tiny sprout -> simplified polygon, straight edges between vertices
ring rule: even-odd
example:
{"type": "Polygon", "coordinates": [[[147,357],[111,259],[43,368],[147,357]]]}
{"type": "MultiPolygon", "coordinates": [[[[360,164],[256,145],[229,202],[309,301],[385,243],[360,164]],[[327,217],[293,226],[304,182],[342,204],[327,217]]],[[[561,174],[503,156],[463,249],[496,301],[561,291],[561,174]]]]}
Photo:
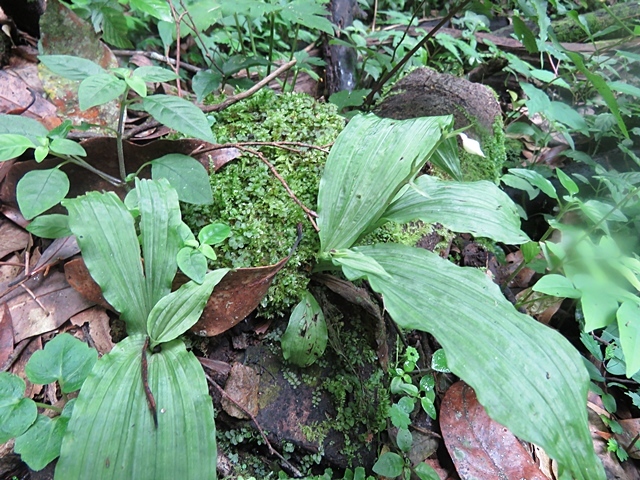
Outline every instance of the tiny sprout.
{"type": "Polygon", "coordinates": [[[486,157],[482,150],[478,141],[468,137],[467,135],[461,132],[457,134],[462,138],[462,145],[464,150],[468,153],[478,155],[484,158],[486,157]]]}

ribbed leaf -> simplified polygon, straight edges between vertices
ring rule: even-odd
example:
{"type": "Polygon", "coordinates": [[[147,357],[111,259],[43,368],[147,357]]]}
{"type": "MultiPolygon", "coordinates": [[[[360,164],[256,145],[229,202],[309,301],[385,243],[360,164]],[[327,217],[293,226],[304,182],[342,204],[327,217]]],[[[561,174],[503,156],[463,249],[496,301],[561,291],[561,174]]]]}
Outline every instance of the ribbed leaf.
{"type": "Polygon", "coordinates": [[[178,230],[181,223],[181,217],[177,194],[166,179],[157,180],[136,180],[136,191],[138,191],[138,208],[141,215],[140,226],[142,238],[142,248],[144,259],[144,267],[148,305],[152,308],[161,298],[170,293],[172,282],[177,270],[177,262],[176,257],[182,243],[178,230]]]}
{"type": "Polygon", "coordinates": [[[104,297],[121,315],[122,319],[127,322],[129,334],[146,332],[146,321],[150,309],[147,302],[145,284],[140,257],[140,248],[136,234],[133,218],[118,197],[112,192],[103,193],[91,192],[84,196],[63,201],[63,205],[69,210],[69,227],[76,237],[88,269],[95,281],[100,285],[104,297]]]}
{"type": "Polygon", "coordinates": [[[491,417],[506,426],[516,435],[540,446],[577,480],[596,480],[605,478],[603,468],[594,452],[587,421],[586,400],[589,378],[578,352],[557,332],[518,312],[503,296],[497,286],[478,270],[459,267],[426,250],[391,244],[356,248],[359,252],[372,257],[391,275],[387,278],[370,273],[362,276],[368,278],[372,288],[383,295],[385,307],[402,328],[430,331],[445,349],[449,368],[474,388],[480,401],[491,417]]]}
{"type": "Polygon", "coordinates": [[[161,352],[154,354],[148,351],[148,383],[157,405],[158,427],[154,425],[141,380],[141,354],[145,336],[137,335],[120,342],[109,354],[102,357],[85,383],[76,402],[63,442],[55,476],[58,480],[120,480],[124,479],[147,480],[199,480],[216,478],[216,445],[212,403],[201,367],[196,359],[179,340],[163,345],[161,352]]]}
{"type": "Polygon", "coordinates": [[[187,330],[197,322],[214,288],[230,269],[218,269],[207,274],[202,285],[191,281],[182,286],[176,291],[162,298],[151,311],[148,321],[148,331],[153,345],[172,340],[176,338],[187,330]]]}
{"type": "Polygon", "coordinates": [[[323,252],[333,249],[349,248],[364,231],[378,220],[402,186],[414,176],[429,158],[442,136],[442,129],[452,124],[452,117],[428,117],[405,120],[396,120],[380,118],[370,114],[353,118],[337,139],[326,162],[325,169],[319,185],[318,207],[321,247],[323,252]]]}
{"type": "Polygon", "coordinates": [[[520,218],[512,200],[494,184],[488,181],[468,182],[456,182],[442,181],[424,174],[416,180],[416,186],[427,195],[426,197],[412,188],[408,188],[399,198],[395,200],[383,214],[381,221],[389,220],[399,223],[405,223],[416,220],[421,220],[427,223],[439,223],[456,232],[470,233],[478,237],[486,237],[509,244],[521,244],[530,240],[520,229],[520,218]]]}

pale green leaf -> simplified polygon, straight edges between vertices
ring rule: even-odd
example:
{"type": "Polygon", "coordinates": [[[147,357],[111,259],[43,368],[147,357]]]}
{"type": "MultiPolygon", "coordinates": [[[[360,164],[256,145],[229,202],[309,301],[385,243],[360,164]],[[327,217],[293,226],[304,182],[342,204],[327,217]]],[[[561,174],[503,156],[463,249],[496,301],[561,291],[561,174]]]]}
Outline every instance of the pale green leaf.
{"type": "Polygon", "coordinates": [[[429,160],[432,164],[441,169],[455,180],[463,181],[463,176],[460,168],[459,149],[458,144],[455,136],[451,136],[443,140],[438,146],[434,153],[429,160]]]}
{"type": "Polygon", "coordinates": [[[16,197],[21,212],[25,219],[29,220],[42,213],[54,206],[64,199],[69,190],[69,180],[66,174],[57,168],[44,170],[32,170],[26,173],[19,181],[16,188],[16,197]]]}
{"type": "Polygon", "coordinates": [[[85,110],[91,107],[104,104],[116,99],[122,95],[126,88],[126,82],[111,74],[104,74],[96,75],[89,77],[82,81],[79,87],[78,92],[79,105],[81,110],[85,110]]]}
{"type": "Polygon", "coordinates": [[[62,138],[55,138],[50,141],[49,147],[50,151],[62,155],[73,155],[83,157],[87,155],[85,149],[78,143],[68,139],[62,138]]]}
{"type": "Polygon", "coordinates": [[[165,68],[154,66],[144,66],[136,68],[133,72],[133,77],[139,77],[146,82],[166,82],[174,80],[178,78],[178,75],[174,72],[165,68]]]}
{"type": "Polygon", "coordinates": [[[539,173],[533,170],[524,169],[518,168],[513,168],[508,171],[517,176],[526,180],[534,186],[538,188],[551,198],[558,199],[558,197],[555,188],[551,182],[539,173]]]}
{"type": "Polygon", "coordinates": [[[73,409],[75,399],[71,399],[65,406],[61,415],[52,419],[44,415],[38,414],[36,421],[25,433],[16,439],[15,444],[14,451],[21,455],[21,459],[33,470],[38,471],[42,469],[52,461],[59,456],[63,437],[66,431],[73,409]]]}
{"type": "Polygon", "coordinates": [[[556,297],[567,298],[581,298],[581,292],[575,288],[571,280],[562,275],[554,274],[548,274],[544,276],[532,287],[533,291],[556,297]]]}
{"type": "Polygon", "coordinates": [[[190,246],[186,246],[179,250],[177,257],[177,264],[180,269],[185,275],[198,284],[202,284],[205,278],[208,266],[206,257],[203,252],[190,246]]]}
{"type": "Polygon", "coordinates": [[[178,229],[182,223],[177,193],[165,179],[155,180],[142,180],[136,179],[136,189],[138,193],[138,203],[137,207],[140,213],[140,230],[141,234],[147,297],[147,303],[151,309],[162,298],[170,293],[173,280],[177,271],[177,264],[176,257],[182,243],[178,229]]]}
{"type": "Polygon", "coordinates": [[[366,275],[373,289],[383,295],[385,308],[400,327],[430,332],[445,349],[449,368],[474,388],[480,401],[491,417],[508,428],[517,436],[538,445],[578,480],[599,480],[605,478],[603,468],[594,452],[587,421],[586,400],[589,378],[578,352],[561,334],[518,312],[504,297],[497,286],[479,270],[459,267],[426,250],[389,244],[356,248],[362,253],[373,257],[391,276],[387,278],[370,274],[366,275]]]}
{"type": "Polygon", "coordinates": [[[133,75],[128,75],[124,77],[125,83],[135,92],[142,97],[147,97],[147,87],[144,79],[140,77],[133,75]]]}
{"type": "Polygon", "coordinates": [[[97,351],[68,333],[63,333],[56,336],[46,344],[44,349],[34,352],[25,366],[25,373],[32,383],[44,385],[58,381],[62,393],[66,394],[79,390],[92,369],[97,359],[97,351]]]}
{"type": "Polygon", "coordinates": [[[618,301],[610,293],[598,290],[590,289],[582,292],[581,304],[585,322],[584,331],[589,332],[596,329],[603,328],[616,321],[616,313],[618,309],[618,301]]]}
{"type": "Polygon", "coordinates": [[[214,223],[207,225],[201,229],[198,235],[198,239],[201,244],[214,245],[222,242],[230,236],[231,230],[229,226],[223,223],[214,223]]]}
{"type": "Polygon", "coordinates": [[[416,180],[416,184],[427,196],[421,195],[413,189],[408,189],[388,207],[382,216],[382,221],[392,221],[402,223],[418,220],[428,223],[440,223],[454,232],[470,233],[477,237],[486,237],[509,244],[521,244],[530,240],[520,229],[520,217],[513,201],[493,183],[487,181],[469,182],[449,182],[440,180],[434,177],[423,175],[416,180]]]}
{"type": "Polygon", "coordinates": [[[47,215],[41,215],[36,217],[27,225],[26,230],[35,235],[42,238],[53,239],[65,237],[73,235],[68,226],[68,218],[66,215],[58,214],[51,214],[47,215]]]}
{"type": "Polygon", "coordinates": [[[318,224],[320,231],[321,250],[325,252],[332,249],[348,248],[372,225],[376,223],[401,188],[415,176],[433,152],[442,135],[442,129],[451,125],[452,117],[428,117],[405,120],[391,120],[370,114],[354,117],[338,137],[330,152],[319,186],[318,203],[318,224]]]}
{"type": "Polygon", "coordinates": [[[381,455],[372,468],[374,472],[385,477],[395,478],[402,474],[404,464],[404,460],[398,454],[391,452],[386,452],[381,455]]]}
{"type": "Polygon", "coordinates": [[[76,56],[66,55],[41,55],[37,57],[42,63],[54,73],[70,80],[83,80],[91,76],[107,73],[101,66],[90,60],[76,56]]]}
{"type": "Polygon", "coordinates": [[[0,134],[13,134],[22,135],[28,138],[32,142],[37,142],[37,137],[44,137],[48,134],[48,130],[38,121],[28,117],[4,114],[0,114],[0,134]]]}
{"type": "Polygon", "coordinates": [[[76,237],[85,261],[91,275],[101,288],[105,299],[121,314],[121,318],[126,322],[130,334],[146,332],[146,322],[150,308],[148,304],[140,254],[140,247],[136,233],[133,218],[119,198],[112,192],[103,193],[91,192],[76,199],[64,200],[63,205],[69,210],[69,227],[76,237]]]}
{"type": "Polygon", "coordinates": [[[217,269],[207,274],[202,284],[198,284],[192,281],[186,283],[177,290],[161,299],[152,310],[148,319],[147,328],[153,345],[173,340],[186,331],[197,322],[214,288],[230,269],[217,269]]]}
{"type": "Polygon", "coordinates": [[[37,408],[33,400],[24,397],[25,391],[25,383],[23,379],[10,373],[4,372],[0,372],[0,443],[4,443],[10,439],[20,435],[26,431],[33,423],[36,419],[37,415],[37,408]]]}
{"type": "Polygon", "coordinates": [[[172,22],[173,18],[171,14],[171,10],[167,1],[165,0],[130,0],[130,5],[132,9],[140,11],[160,20],[168,22],[172,22]]]}
{"type": "Polygon", "coordinates": [[[215,139],[204,113],[193,104],[179,97],[167,95],[151,95],[142,100],[143,108],[158,121],[166,126],[186,135],[201,139],[211,143],[215,143],[215,139]]]}
{"type": "Polygon", "coordinates": [[[201,205],[206,204],[211,204],[213,201],[211,186],[208,173],[202,164],[193,158],[183,154],[174,153],[165,155],[152,161],[152,176],[154,179],[161,178],[166,178],[174,189],[177,191],[179,199],[184,202],[201,205]]]}
{"type": "Polygon", "coordinates": [[[37,147],[27,136],[16,134],[8,133],[6,134],[0,134],[0,162],[16,158],[24,153],[28,149],[37,147]]]}
{"type": "Polygon", "coordinates": [[[325,351],[328,338],[328,332],[324,315],[319,305],[311,293],[306,292],[305,296],[295,307],[291,313],[286,331],[281,338],[282,349],[284,358],[297,366],[306,367],[313,364],[325,351]]]}
{"type": "Polygon", "coordinates": [[[617,312],[617,320],[620,337],[620,341],[625,358],[626,366],[626,374],[629,378],[636,374],[640,369],[640,304],[638,301],[626,300],[620,307],[617,312]]]}
{"type": "Polygon", "coordinates": [[[99,360],[79,394],[63,442],[55,474],[56,480],[84,479],[101,480],[133,479],[138,480],[210,480],[216,478],[216,459],[217,455],[212,402],[200,364],[192,353],[186,351],[184,344],[178,340],[163,345],[159,353],[146,352],[148,367],[148,384],[155,400],[158,424],[156,429],[143,389],[141,375],[141,355],[145,337],[140,334],[125,339],[99,360]]]}

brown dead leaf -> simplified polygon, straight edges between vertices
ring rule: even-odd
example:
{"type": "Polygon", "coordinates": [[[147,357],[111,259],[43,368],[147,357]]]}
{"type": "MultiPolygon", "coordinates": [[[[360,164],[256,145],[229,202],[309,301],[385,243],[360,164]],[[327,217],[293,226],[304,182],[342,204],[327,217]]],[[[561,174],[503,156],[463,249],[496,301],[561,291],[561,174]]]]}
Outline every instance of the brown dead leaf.
{"type": "Polygon", "coordinates": [[[191,330],[198,335],[211,337],[225,332],[240,322],[257,307],[264,296],[277,272],[285,265],[290,257],[286,257],[276,264],[262,267],[248,268],[241,268],[227,273],[215,288],[212,295],[208,301],[201,317],[191,330]]]}
{"type": "Polygon", "coordinates": [[[0,219],[0,258],[4,257],[10,253],[21,250],[24,250],[27,246],[29,242],[29,234],[23,229],[19,227],[9,220],[4,219],[0,219]]]}
{"type": "Polygon", "coordinates": [[[440,412],[440,425],[446,446],[459,474],[462,479],[493,479],[504,478],[508,479],[549,480],[546,476],[541,472],[517,438],[505,427],[492,420],[477,400],[473,389],[463,382],[457,382],[449,388],[443,400],[440,412]]]}
{"type": "Polygon", "coordinates": [[[14,350],[14,341],[13,328],[11,318],[11,316],[8,305],[5,303],[0,306],[0,366],[3,366],[13,352],[14,350]]]}
{"type": "Polygon", "coordinates": [[[106,309],[114,310],[103,297],[100,286],[93,280],[83,259],[81,258],[76,258],[65,263],[64,269],[66,279],[70,286],[78,292],[85,298],[96,304],[100,305],[106,309]]]}
{"type": "Polygon", "coordinates": [[[89,335],[93,341],[93,345],[101,356],[111,351],[114,346],[111,336],[110,330],[109,317],[104,308],[96,306],[74,315],[69,319],[72,324],[80,327],[86,323],[89,328],[89,335]]]}
{"type": "Polygon", "coordinates": [[[527,314],[535,318],[541,323],[548,324],[553,316],[559,309],[565,298],[560,298],[549,296],[539,292],[532,292],[531,288],[528,288],[518,293],[516,297],[518,300],[526,296],[528,298],[526,304],[522,306],[525,308],[527,314]]]}
{"type": "Polygon", "coordinates": [[[25,64],[20,66],[0,71],[0,112],[6,113],[10,112],[40,121],[48,129],[53,129],[62,122],[57,118],[55,106],[45,98],[43,87],[37,73],[37,66],[33,64],[25,64]]]}
{"type": "Polygon", "coordinates": [[[74,236],[55,239],[44,252],[33,269],[37,270],[45,267],[54,265],[59,261],[69,258],[79,253],[80,249],[74,236]]]}
{"type": "MultiPolygon", "coordinates": [[[[255,417],[258,413],[259,409],[258,397],[260,378],[258,374],[251,368],[237,362],[232,365],[231,370],[224,389],[228,396],[249,412],[255,417]]],[[[240,419],[246,419],[250,418],[246,413],[241,410],[231,401],[223,396],[221,403],[222,407],[230,416],[240,419]]]]}
{"type": "Polygon", "coordinates": [[[638,441],[640,438],[640,418],[633,418],[629,419],[617,420],[623,429],[623,434],[616,434],[615,437],[620,445],[625,449],[631,458],[640,459],[640,449],[638,446],[638,441]]]}
{"type": "Polygon", "coordinates": [[[63,273],[56,271],[47,276],[38,275],[25,282],[24,286],[13,291],[7,298],[12,317],[15,340],[17,343],[22,339],[48,332],[57,328],[75,314],[90,307],[93,303],[85,299],[68,284],[63,273]]]}

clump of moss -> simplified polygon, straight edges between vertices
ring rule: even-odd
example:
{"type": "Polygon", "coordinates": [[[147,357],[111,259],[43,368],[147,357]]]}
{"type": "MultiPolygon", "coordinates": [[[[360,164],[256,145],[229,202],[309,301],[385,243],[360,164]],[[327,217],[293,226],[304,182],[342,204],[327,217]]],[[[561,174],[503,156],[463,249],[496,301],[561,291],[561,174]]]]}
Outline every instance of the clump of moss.
{"type": "MultiPolygon", "coordinates": [[[[319,247],[318,237],[301,208],[290,198],[282,185],[257,156],[246,153],[210,176],[214,199],[213,205],[203,206],[183,205],[183,219],[192,230],[197,231],[211,221],[223,221],[231,226],[232,235],[226,243],[216,248],[219,258],[217,266],[236,268],[261,266],[276,263],[288,254],[297,237],[296,227],[299,222],[303,225],[304,237],[297,250],[284,268],[276,276],[272,285],[262,302],[261,314],[265,316],[282,315],[301,298],[308,284],[308,275],[319,247]]],[[[263,90],[252,97],[216,114],[213,129],[219,143],[295,141],[319,146],[332,143],[344,127],[344,121],[332,104],[320,104],[307,95],[293,93],[277,95],[271,91],[263,90]]],[[[302,154],[279,148],[255,145],[249,148],[261,151],[285,180],[298,199],[310,209],[315,210],[319,183],[327,154],[314,149],[299,148],[302,154]]]]}

